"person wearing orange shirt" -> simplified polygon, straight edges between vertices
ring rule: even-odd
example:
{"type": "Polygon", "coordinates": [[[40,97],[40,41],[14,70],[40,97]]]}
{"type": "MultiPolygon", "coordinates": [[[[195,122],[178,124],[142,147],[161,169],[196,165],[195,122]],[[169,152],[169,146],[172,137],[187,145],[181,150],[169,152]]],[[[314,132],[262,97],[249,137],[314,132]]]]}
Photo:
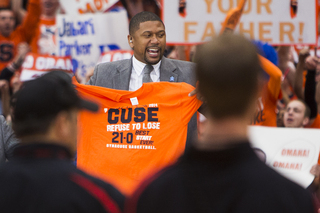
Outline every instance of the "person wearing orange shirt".
{"type": "Polygon", "coordinates": [[[55,38],[55,33],[57,29],[56,26],[56,14],[58,9],[60,5],[58,0],[41,0],[41,15],[39,24],[36,31],[36,35],[33,39],[31,43],[31,48],[33,53],[44,54],[52,55],[55,54],[56,43],[55,38]]]}
{"type": "Polygon", "coordinates": [[[278,68],[271,62],[263,57],[259,56],[260,62],[263,69],[269,76],[269,80],[263,87],[261,95],[257,101],[257,108],[253,118],[252,125],[267,126],[277,126],[276,119],[277,121],[277,116],[276,112],[277,108],[277,101],[280,94],[281,86],[281,81],[282,73],[279,68],[278,68]]]}
{"type": "Polygon", "coordinates": [[[39,0],[30,0],[28,7],[28,12],[22,24],[15,28],[16,19],[12,10],[8,8],[1,8],[0,11],[0,70],[4,69],[12,60],[16,54],[17,50],[17,45],[22,42],[30,43],[32,39],[35,35],[36,28],[39,21],[40,13],[40,7],[39,0]]]}

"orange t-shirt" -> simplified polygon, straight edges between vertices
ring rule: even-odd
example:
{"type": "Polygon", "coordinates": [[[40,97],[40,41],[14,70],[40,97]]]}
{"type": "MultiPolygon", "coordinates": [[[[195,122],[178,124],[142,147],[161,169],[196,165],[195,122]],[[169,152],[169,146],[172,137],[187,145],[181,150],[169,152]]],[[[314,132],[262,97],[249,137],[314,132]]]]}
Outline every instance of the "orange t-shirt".
{"type": "Polygon", "coordinates": [[[41,54],[46,55],[51,55],[55,54],[56,43],[55,38],[55,34],[57,29],[56,25],[56,21],[54,17],[54,19],[45,19],[41,18],[38,26],[36,31],[36,35],[32,40],[31,45],[31,49],[33,53],[41,54]]]}
{"type": "Polygon", "coordinates": [[[33,36],[34,38],[36,29],[39,19],[41,11],[39,3],[39,0],[30,0],[29,3],[28,8],[28,12],[22,24],[15,29],[8,37],[5,37],[0,34],[0,73],[14,57],[15,56],[17,51],[16,48],[19,43],[24,42],[30,43],[33,36]]]}
{"type": "Polygon", "coordinates": [[[80,168],[105,180],[112,183],[116,187],[125,194],[130,194],[145,177],[174,162],[184,152],[185,148],[187,132],[187,125],[192,116],[202,103],[194,96],[189,98],[188,93],[195,89],[191,85],[184,83],[156,82],[143,84],[141,88],[136,91],[131,91],[117,90],[96,86],[76,84],[79,94],[100,104],[100,110],[96,113],[92,113],[85,111],[81,112],[78,122],[79,126],[77,158],[77,163],[80,168]]]}
{"type": "Polygon", "coordinates": [[[273,97],[269,90],[267,89],[267,85],[265,85],[263,89],[262,94],[257,101],[257,109],[254,115],[253,122],[252,120],[252,125],[263,126],[269,126],[273,127],[277,126],[276,123],[276,118],[277,98],[273,97]]]}
{"type": "Polygon", "coordinates": [[[268,83],[264,85],[261,96],[257,101],[257,109],[253,118],[252,125],[267,126],[276,126],[276,119],[277,117],[276,112],[277,106],[277,102],[281,89],[281,83],[282,73],[280,69],[273,64],[268,60],[261,56],[259,56],[260,62],[263,69],[270,77],[268,83]]]}

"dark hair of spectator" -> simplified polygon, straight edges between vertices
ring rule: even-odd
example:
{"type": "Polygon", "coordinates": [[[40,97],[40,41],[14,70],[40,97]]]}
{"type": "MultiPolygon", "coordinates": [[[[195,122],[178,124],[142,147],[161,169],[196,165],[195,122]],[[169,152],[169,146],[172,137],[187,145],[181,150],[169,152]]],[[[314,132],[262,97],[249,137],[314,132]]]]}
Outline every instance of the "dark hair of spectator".
{"type": "Polygon", "coordinates": [[[141,23],[149,21],[159,21],[164,25],[161,19],[155,14],[151,12],[145,11],[144,11],[137,14],[130,20],[129,27],[129,34],[132,35],[139,29],[141,23]]]}
{"type": "Polygon", "coordinates": [[[199,91],[207,103],[211,118],[222,119],[229,117],[241,117],[246,113],[251,104],[260,88],[259,84],[262,76],[262,69],[261,69],[255,46],[245,38],[238,35],[228,34],[224,34],[215,38],[211,41],[198,47],[195,58],[197,64],[196,71],[197,80],[199,80],[199,91]]]}
{"type": "Polygon", "coordinates": [[[52,123],[56,117],[55,115],[46,116],[48,117],[44,117],[40,119],[31,119],[23,121],[15,122],[12,123],[12,127],[15,133],[18,138],[24,137],[32,135],[43,134],[47,133],[52,123]]]}
{"type": "Polygon", "coordinates": [[[13,10],[9,7],[0,7],[0,11],[8,10],[11,11],[13,10]]]}

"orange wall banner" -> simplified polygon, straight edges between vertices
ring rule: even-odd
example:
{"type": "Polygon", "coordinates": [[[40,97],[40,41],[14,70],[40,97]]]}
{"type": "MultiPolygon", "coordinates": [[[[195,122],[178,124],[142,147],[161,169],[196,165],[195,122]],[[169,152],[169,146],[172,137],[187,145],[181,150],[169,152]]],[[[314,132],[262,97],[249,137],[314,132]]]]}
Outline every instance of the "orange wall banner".
{"type": "MultiPolygon", "coordinates": [[[[247,0],[243,9],[243,13],[239,23],[235,30],[237,32],[245,35],[249,38],[263,41],[275,45],[291,45],[296,44],[315,45],[317,42],[317,13],[316,0],[298,0],[296,5],[292,5],[290,0],[279,1],[271,0],[247,0]]],[[[163,7],[162,19],[166,26],[168,44],[198,44],[208,41],[213,36],[218,35],[221,30],[224,21],[229,11],[236,8],[242,0],[186,0],[186,4],[185,9],[179,8],[179,2],[170,0],[162,0],[162,9],[163,7]],[[181,13],[182,9],[185,12],[181,13]]]]}

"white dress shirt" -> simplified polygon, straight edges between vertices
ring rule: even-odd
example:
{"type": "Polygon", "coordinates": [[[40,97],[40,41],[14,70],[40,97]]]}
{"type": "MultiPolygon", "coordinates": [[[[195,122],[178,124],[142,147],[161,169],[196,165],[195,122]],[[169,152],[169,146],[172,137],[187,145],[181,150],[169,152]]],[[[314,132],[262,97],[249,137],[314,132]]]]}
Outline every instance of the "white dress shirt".
{"type": "MultiPolygon", "coordinates": [[[[143,74],[142,72],[146,64],[139,61],[133,56],[132,59],[132,70],[129,85],[129,91],[134,91],[138,89],[142,86],[143,82],[143,74]]],[[[160,60],[157,64],[153,65],[152,65],[154,69],[150,74],[150,76],[153,82],[159,82],[160,80],[160,66],[161,62],[160,60]]]]}

